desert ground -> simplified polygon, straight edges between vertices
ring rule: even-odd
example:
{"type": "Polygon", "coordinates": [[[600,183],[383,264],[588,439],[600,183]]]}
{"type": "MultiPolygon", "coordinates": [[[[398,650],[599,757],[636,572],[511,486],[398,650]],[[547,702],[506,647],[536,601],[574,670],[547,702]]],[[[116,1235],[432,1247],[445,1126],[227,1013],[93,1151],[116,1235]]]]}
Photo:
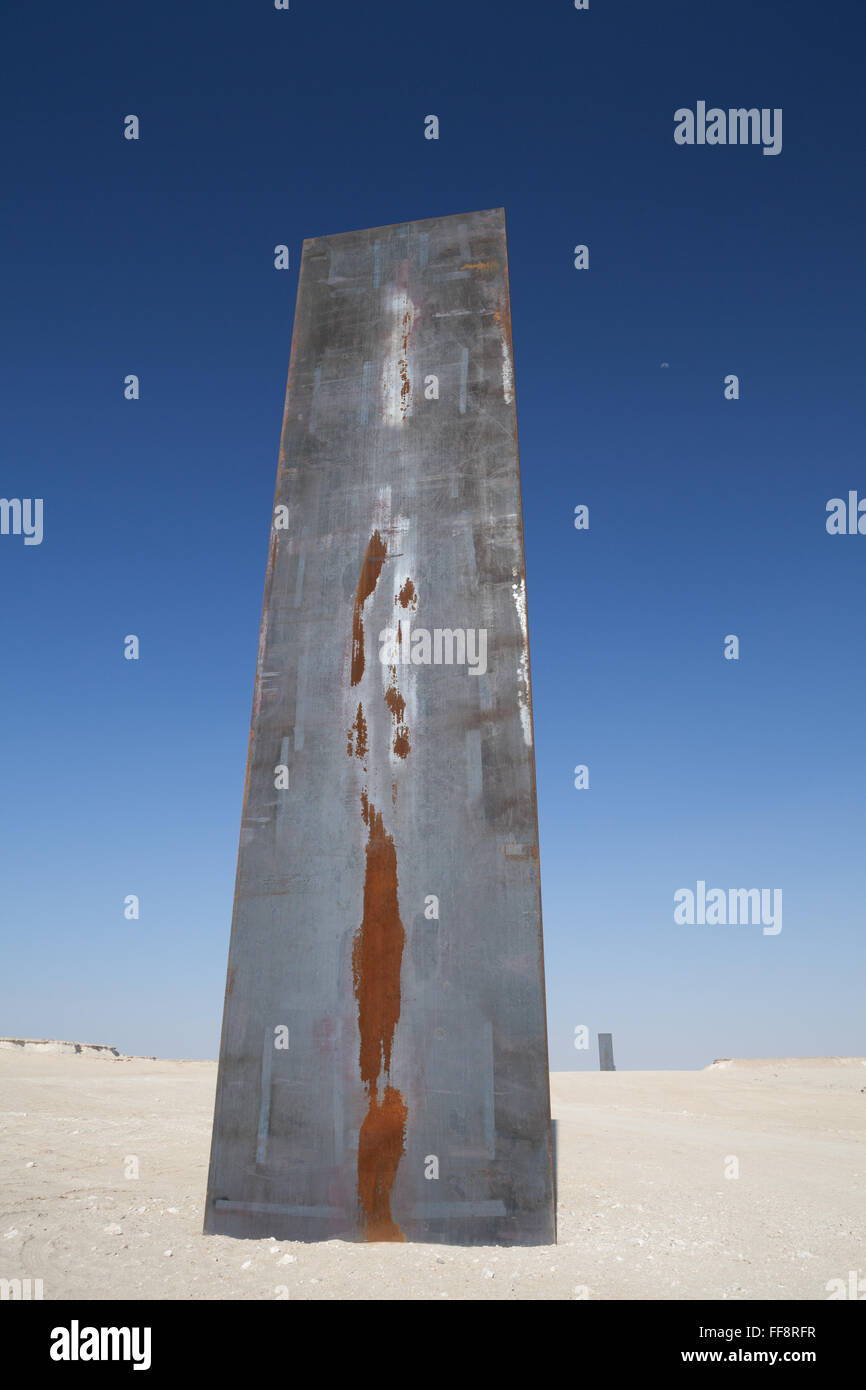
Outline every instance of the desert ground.
{"type": "Polygon", "coordinates": [[[15,1047],[0,1051],[0,1279],[41,1279],[45,1300],[82,1299],[570,1299],[828,1299],[828,1281],[864,1277],[866,1058],[728,1060],[695,1072],[552,1073],[551,1081],[557,1152],[558,1244],[534,1248],[465,1248],[412,1244],[295,1243],[202,1236],[201,1229],[216,1075],[215,1062],[52,1054],[15,1047]]]}

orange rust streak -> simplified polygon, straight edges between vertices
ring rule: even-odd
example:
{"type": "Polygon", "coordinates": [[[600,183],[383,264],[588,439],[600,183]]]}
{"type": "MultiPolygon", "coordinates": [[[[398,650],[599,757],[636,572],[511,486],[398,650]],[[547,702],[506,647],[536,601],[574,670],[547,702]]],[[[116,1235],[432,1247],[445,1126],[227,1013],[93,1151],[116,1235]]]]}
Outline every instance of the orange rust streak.
{"type": "Polygon", "coordinates": [[[488,261],[479,261],[472,263],[465,263],[458,267],[462,270],[476,270],[488,272],[493,270],[498,263],[494,260],[488,261]]]}
{"type": "MultiPolygon", "coordinates": [[[[411,747],[408,736],[408,729],[404,721],[406,703],[405,699],[394,684],[385,692],[384,699],[394,719],[396,731],[393,745],[395,754],[403,759],[407,757],[411,747]]],[[[392,681],[396,679],[396,668],[390,667],[392,681]]]]}
{"type": "Polygon", "coordinates": [[[402,606],[407,609],[416,597],[416,592],[415,587],[411,578],[407,578],[399,593],[399,600],[402,606]]]}
{"type": "Polygon", "coordinates": [[[368,746],[368,739],[367,724],[364,717],[362,704],[359,703],[357,714],[348,735],[348,753],[351,757],[353,750],[352,734],[355,733],[355,740],[354,753],[359,758],[366,757],[368,746]]]}
{"type": "Polygon", "coordinates": [[[395,721],[399,723],[403,722],[405,711],[405,700],[401,693],[393,686],[388,689],[384,696],[385,702],[394,717],[395,721]]]}
{"type": "Polygon", "coordinates": [[[400,977],[405,934],[399,913],[396,851],[392,837],[384,829],[383,818],[363,793],[362,808],[368,834],[362,923],[354,939],[352,965],[360,1035],[360,1072],[369,1097],[368,1111],[359,1133],[358,1162],[358,1189],[367,1240],[402,1241],[404,1236],[390,1215],[390,1194],[404,1147],[407,1110],[399,1091],[387,1084],[380,1105],[376,1089],[381,1069],[389,1076],[394,1033],[400,1014],[400,977]]]}
{"type": "Polygon", "coordinates": [[[363,676],[365,664],[364,649],[364,635],[362,612],[364,604],[375,588],[387,553],[387,548],[377,529],[373,534],[366,548],[362,562],[355,597],[353,612],[351,673],[351,686],[357,685],[363,676]]]}
{"type": "Polygon", "coordinates": [[[385,832],[382,815],[368,801],[365,816],[369,830],[366,854],[363,919],[354,941],[353,954],[354,991],[358,1002],[360,1040],[360,1067],[362,1080],[368,1087],[375,1086],[381,1067],[389,1074],[393,1036],[400,1013],[400,974],[405,934],[399,915],[396,854],[393,838],[385,832]]]}
{"type": "Polygon", "coordinates": [[[367,1115],[359,1132],[358,1165],[359,1198],[366,1220],[366,1239],[373,1241],[403,1242],[406,1238],[390,1214],[390,1195],[400,1161],[405,1149],[405,1128],[407,1108],[399,1091],[387,1085],[380,1105],[374,1090],[367,1115]]]}

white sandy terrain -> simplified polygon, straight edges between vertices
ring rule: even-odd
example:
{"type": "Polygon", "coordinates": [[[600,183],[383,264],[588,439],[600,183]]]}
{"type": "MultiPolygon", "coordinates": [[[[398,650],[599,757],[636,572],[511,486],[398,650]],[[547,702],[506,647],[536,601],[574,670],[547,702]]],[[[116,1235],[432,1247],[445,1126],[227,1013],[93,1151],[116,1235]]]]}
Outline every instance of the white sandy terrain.
{"type": "Polygon", "coordinates": [[[44,1299],[333,1299],[828,1299],[827,1281],[866,1275],[864,1240],[866,1059],[733,1060],[696,1072],[553,1073],[551,1080],[558,1156],[558,1245],[538,1248],[461,1248],[433,1245],[296,1244],[270,1240],[242,1241],[200,1234],[217,1070],[215,1062],[132,1059],[11,1046],[0,1052],[0,1279],[42,1279],[44,1299]]]}

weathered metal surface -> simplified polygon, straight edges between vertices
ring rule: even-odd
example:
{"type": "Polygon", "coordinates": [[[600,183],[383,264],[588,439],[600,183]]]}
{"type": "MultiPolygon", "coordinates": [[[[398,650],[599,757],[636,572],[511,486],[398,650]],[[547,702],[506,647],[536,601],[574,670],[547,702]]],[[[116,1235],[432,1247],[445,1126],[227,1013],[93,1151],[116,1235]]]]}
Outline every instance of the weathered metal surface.
{"type": "Polygon", "coordinates": [[[262,620],[230,954],[205,1229],[240,1236],[531,1244],[555,1239],[531,700],[504,214],[495,210],[314,239],[304,242],[262,620]]]}

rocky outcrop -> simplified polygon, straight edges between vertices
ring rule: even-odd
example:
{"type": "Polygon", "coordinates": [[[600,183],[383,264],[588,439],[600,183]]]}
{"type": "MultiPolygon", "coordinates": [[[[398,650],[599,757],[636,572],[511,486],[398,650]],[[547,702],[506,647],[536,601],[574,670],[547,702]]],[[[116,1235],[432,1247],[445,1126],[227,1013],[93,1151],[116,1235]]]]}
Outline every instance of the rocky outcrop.
{"type": "Polygon", "coordinates": [[[71,1055],[75,1054],[112,1060],[121,1058],[121,1053],[112,1045],[92,1044],[51,1039],[23,1039],[22,1038],[0,1038],[0,1049],[15,1049],[30,1052],[37,1052],[55,1055],[71,1055]]]}

